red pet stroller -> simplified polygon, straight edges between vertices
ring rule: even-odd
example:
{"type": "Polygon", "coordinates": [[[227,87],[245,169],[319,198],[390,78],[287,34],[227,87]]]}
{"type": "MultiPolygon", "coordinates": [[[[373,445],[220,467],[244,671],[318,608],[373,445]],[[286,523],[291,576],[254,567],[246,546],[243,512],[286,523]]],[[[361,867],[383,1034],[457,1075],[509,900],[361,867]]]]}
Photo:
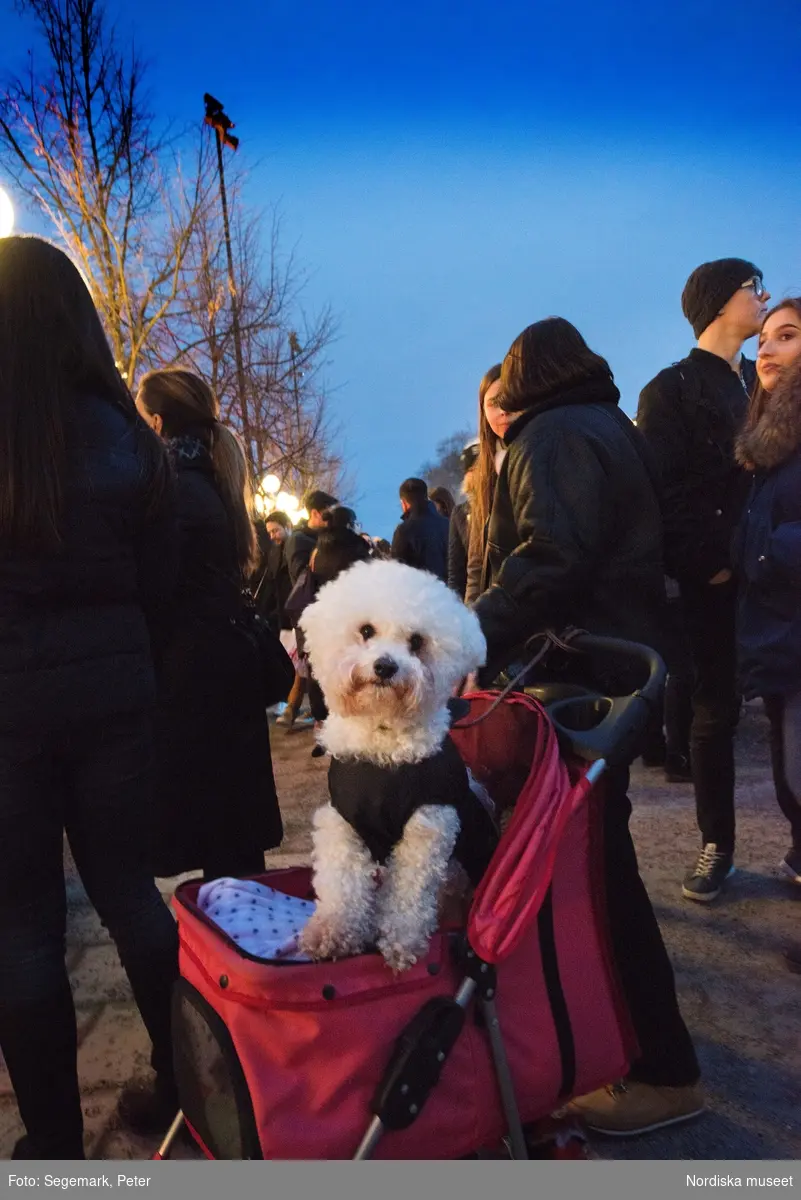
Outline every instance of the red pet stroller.
{"type": "MultiPolygon", "coordinates": [[[[523,1126],[546,1116],[568,1100],[624,1075],[636,1048],[610,956],[606,929],[601,854],[602,776],[606,763],[631,761],[664,679],[664,668],[654,652],[632,644],[582,635],[573,642],[582,652],[611,651],[645,659],[651,676],[643,690],[615,699],[556,684],[508,695],[482,691],[471,696],[471,720],[455,726],[451,734],[475,776],[485,784],[500,809],[514,809],[490,866],[475,894],[465,929],[442,929],[431,941],[428,957],[398,977],[391,973],[378,953],[328,963],[270,962],[250,956],[207,919],[197,904],[199,882],[184,883],[175,894],[181,945],[181,977],[174,998],[175,1066],[182,1108],[157,1157],[166,1156],[183,1119],[208,1158],[234,1159],[459,1158],[506,1141],[513,1157],[528,1158],[523,1126]]],[[[269,871],[259,880],[297,897],[311,896],[309,869],[269,871]]]]}

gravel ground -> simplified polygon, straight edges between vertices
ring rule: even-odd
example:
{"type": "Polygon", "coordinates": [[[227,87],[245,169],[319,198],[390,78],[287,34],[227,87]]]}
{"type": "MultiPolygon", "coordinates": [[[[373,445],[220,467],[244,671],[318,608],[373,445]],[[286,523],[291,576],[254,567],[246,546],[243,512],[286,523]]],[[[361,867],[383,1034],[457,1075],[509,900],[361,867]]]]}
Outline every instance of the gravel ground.
{"type": "MultiPolygon", "coordinates": [[[[776,807],[769,776],[764,719],[756,706],[747,708],[738,738],[738,869],[724,896],[712,905],[691,904],[680,897],[681,876],[698,849],[691,787],[665,784],[659,772],[635,768],[632,776],[633,828],[642,870],[675,965],[681,1004],[699,1050],[709,1105],[707,1115],[692,1124],[634,1140],[595,1139],[594,1150],[602,1158],[663,1159],[801,1159],[801,978],[785,971],[779,954],[786,939],[801,938],[801,893],[779,879],[775,868],[787,847],[787,829],[776,807]]],[[[121,1085],[147,1070],[146,1040],[116,957],[67,860],[70,917],[68,957],[80,1029],[79,1063],[84,1100],[87,1153],[95,1159],[149,1158],[155,1145],[117,1129],[112,1111],[121,1085]]],[[[274,759],[286,830],[284,846],[267,861],[284,865],[308,861],[310,812],[325,798],[326,760],[311,760],[311,734],[273,731],[274,759]]],[[[21,1130],[11,1089],[0,1058],[0,1157],[7,1158],[21,1130]]],[[[192,1151],[179,1145],[175,1157],[194,1156],[192,1151]]],[[[166,894],[176,881],[163,881],[166,894]]]]}

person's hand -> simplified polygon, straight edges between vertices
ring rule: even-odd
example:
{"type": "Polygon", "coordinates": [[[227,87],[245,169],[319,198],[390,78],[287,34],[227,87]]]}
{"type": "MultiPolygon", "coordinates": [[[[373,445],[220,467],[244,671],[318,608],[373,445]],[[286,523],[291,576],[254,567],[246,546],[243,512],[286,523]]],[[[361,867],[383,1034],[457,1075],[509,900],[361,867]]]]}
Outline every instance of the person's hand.
{"type": "Polygon", "coordinates": [[[732,578],[732,571],[729,569],[723,569],[709,580],[709,586],[717,586],[729,582],[732,578]]]}

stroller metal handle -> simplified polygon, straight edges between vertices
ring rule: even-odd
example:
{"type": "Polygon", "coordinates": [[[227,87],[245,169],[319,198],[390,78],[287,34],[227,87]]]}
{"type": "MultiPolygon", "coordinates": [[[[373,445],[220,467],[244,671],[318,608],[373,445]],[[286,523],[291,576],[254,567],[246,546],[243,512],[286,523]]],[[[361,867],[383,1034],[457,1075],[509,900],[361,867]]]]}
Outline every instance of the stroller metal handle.
{"type": "Polygon", "coordinates": [[[648,669],[648,678],[642,686],[629,695],[610,697],[590,692],[585,695],[558,700],[547,707],[549,717],[561,740],[566,742],[572,754],[584,761],[592,763],[603,759],[610,766],[629,764],[637,755],[642,735],[655,709],[661,702],[667,672],[663,660],[651,647],[617,638],[581,633],[571,640],[571,646],[582,653],[612,655],[642,663],[648,669]]]}

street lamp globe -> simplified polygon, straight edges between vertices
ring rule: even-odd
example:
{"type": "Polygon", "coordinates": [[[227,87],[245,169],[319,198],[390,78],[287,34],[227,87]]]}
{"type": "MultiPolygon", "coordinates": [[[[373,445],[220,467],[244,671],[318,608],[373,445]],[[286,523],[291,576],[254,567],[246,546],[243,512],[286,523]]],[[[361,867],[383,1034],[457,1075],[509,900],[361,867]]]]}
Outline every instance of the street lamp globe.
{"type": "Polygon", "coordinates": [[[14,225],[14,211],[10,196],[1,186],[0,188],[0,237],[5,237],[11,235],[14,225]]]}
{"type": "Polygon", "coordinates": [[[270,496],[276,495],[280,490],[281,485],[278,477],[273,474],[266,474],[261,481],[261,490],[266,494],[270,496]]]}
{"type": "Polygon", "coordinates": [[[299,510],[300,503],[297,497],[287,492],[279,492],[275,499],[275,503],[277,508],[291,516],[291,515],[299,510]]]}

